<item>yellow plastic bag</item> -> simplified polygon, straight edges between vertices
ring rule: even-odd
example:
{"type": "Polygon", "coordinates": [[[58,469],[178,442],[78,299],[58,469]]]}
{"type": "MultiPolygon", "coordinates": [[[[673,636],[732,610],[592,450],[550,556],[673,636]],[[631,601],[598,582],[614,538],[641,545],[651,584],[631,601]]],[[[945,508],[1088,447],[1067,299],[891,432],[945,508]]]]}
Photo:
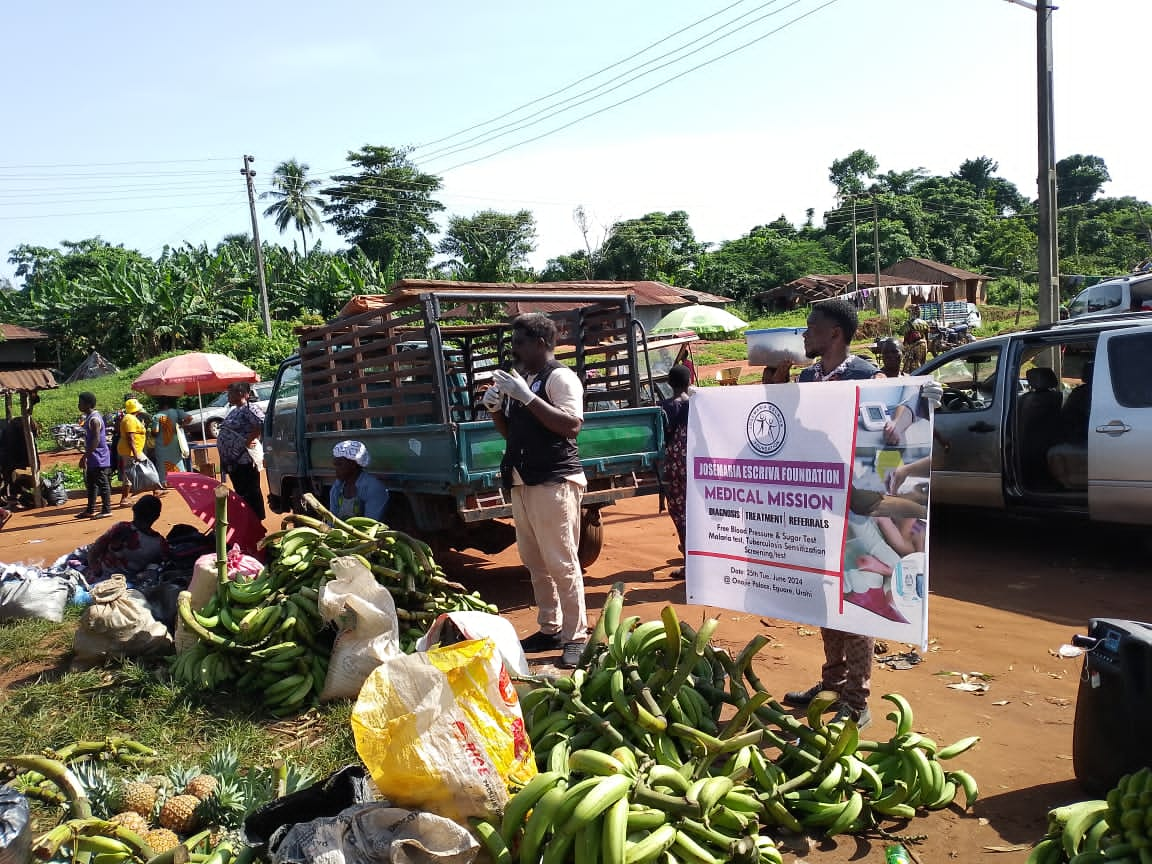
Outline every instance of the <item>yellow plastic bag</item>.
{"type": "Polygon", "coordinates": [[[358,752],[382,794],[393,804],[415,810],[423,810],[463,823],[470,817],[498,818],[508,800],[508,781],[524,784],[536,773],[535,761],[525,728],[517,694],[493,641],[483,638],[387,660],[371,673],[359,695],[351,720],[358,752]]]}

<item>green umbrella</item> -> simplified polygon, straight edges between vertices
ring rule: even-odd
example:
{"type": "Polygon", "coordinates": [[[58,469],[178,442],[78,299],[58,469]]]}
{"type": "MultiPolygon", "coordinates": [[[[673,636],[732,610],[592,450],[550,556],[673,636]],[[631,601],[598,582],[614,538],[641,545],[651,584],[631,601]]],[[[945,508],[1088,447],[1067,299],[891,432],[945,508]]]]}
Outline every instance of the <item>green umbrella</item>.
{"type": "Polygon", "coordinates": [[[677,308],[660,319],[650,332],[654,334],[664,332],[690,330],[699,334],[720,335],[733,334],[747,327],[747,323],[723,309],[699,304],[694,304],[677,308]]]}

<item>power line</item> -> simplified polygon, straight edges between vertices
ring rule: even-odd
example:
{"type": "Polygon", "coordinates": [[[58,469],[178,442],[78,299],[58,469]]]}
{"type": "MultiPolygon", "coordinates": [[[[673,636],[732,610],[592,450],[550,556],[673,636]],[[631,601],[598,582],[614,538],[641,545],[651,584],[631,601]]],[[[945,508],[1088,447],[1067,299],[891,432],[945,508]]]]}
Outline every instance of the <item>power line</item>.
{"type": "Polygon", "coordinates": [[[17,221],[26,219],[65,218],[71,218],[83,216],[104,215],[114,215],[147,212],[160,212],[183,209],[198,209],[216,206],[215,204],[186,204],[169,207],[139,208],[126,209],[48,214],[24,214],[20,216],[0,216],[0,221],[17,221]]]}
{"type": "Polygon", "coordinates": [[[661,38],[638,51],[614,63],[597,70],[545,95],[529,101],[489,120],[464,128],[444,137],[417,145],[412,149],[416,150],[435,145],[491,124],[531,106],[564,92],[644,54],[653,48],[711,19],[720,15],[741,4],[747,0],[738,0],[717,11],[661,38]]]}
{"type": "Polygon", "coordinates": [[[421,159],[432,160],[465,151],[545,121],[617,90],[641,78],[682,61],[719,42],[731,37],[761,20],[784,11],[802,0],[795,0],[778,10],[764,14],[731,32],[718,37],[681,56],[642,72],[637,71],[679,53],[762,9],[776,4],[781,0],[768,0],[757,7],[677,48],[642,63],[604,82],[530,114],[525,117],[468,139],[459,144],[437,149],[430,153],[422,154],[421,159]],[[615,86],[608,88],[608,84],[625,79],[615,86]]]}
{"type": "Polygon", "coordinates": [[[492,152],[454,165],[438,172],[443,175],[455,169],[486,160],[560,132],[585,120],[635,100],[689,74],[742,51],[776,34],[806,18],[840,1],[841,0],[826,0],[826,2],[767,32],[715,57],[711,58],[659,82],[644,90],[611,104],[592,111],[562,125],[537,135],[501,148],[492,152]]]}
{"type": "Polygon", "coordinates": [[[73,163],[49,163],[14,165],[0,165],[0,171],[11,170],[68,168],[73,167],[87,168],[92,167],[110,167],[144,165],[161,165],[233,161],[224,157],[206,157],[208,158],[184,159],[138,160],[107,162],[73,163]]]}
{"type": "Polygon", "coordinates": [[[34,207],[42,205],[52,205],[98,203],[106,201],[149,201],[158,199],[171,200],[193,200],[213,196],[218,196],[220,192],[224,191],[224,187],[211,187],[198,192],[193,192],[157,194],[136,194],[124,196],[102,196],[89,198],[16,201],[0,200],[0,207],[34,207]]]}

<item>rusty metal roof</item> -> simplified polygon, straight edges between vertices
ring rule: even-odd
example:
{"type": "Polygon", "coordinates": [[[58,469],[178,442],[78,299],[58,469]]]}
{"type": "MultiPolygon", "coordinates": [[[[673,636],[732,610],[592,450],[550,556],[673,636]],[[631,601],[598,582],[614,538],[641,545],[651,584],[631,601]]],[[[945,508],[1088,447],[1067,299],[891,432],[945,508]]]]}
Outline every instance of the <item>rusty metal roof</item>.
{"type": "Polygon", "coordinates": [[[4,324],[0,324],[0,337],[4,340],[46,340],[50,338],[48,335],[40,331],[34,330],[17,325],[4,324]]]}
{"type": "Polygon", "coordinates": [[[23,392],[32,392],[49,389],[54,389],[58,386],[54,377],[48,369],[26,369],[0,369],[0,394],[23,392]]]}
{"type": "MultiPolygon", "coordinates": [[[[798,296],[806,302],[838,296],[852,291],[853,279],[852,274],[811,274],[756,295],[756,300],[765,301],[780,296],[798,296]]],[[[896,287],[922,284],[922,280],[918,280],[885,274],[881,274],[879,286],[896,287]]],[[[877,286],[875,274],[859,273],[855,283],[861,288],[869,288],[877,286]]]]}
{"type": "MultiPolygon", "coordinates": [[[[617,293],[633,293],[636,297],[638,306],[654,306],[683,305],[694,302],[706,304],[725,304],[736,302],[731,298],[674,286],[651,280],[592,280],[522,283],[484,283],[437,280],[403,279],[392,285],[392,291],[432,291],[530,290],[540,293],[552,292],[561,293],[585,292],[590,290],[617,293]]],[[[562,308],[571,308],[570,303],[562,308]]]]}
{"type": "Polygon", "coordinates": [[[988,280],[990,277],[925,258],[911,257],[902,259],[884,270],[884,273],[898,272],[902,269],[908,269],[905,265],[917,265],[921,268],[947,276],[951,280],[988,280]]]}

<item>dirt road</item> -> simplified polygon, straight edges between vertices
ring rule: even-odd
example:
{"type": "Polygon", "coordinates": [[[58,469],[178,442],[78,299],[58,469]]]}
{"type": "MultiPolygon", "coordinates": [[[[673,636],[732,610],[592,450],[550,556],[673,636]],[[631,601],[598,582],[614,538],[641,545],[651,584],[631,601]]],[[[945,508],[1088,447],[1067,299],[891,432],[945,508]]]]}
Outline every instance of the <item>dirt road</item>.
{"type": "MultiPolygon", "coordinates": [[[[971,814],[949,809],[915,821],[908,831],[929,835],[916,851],[922,862],[1024,861],[1026,852],[990,853],[985,849],[1032,842],[1042,835],[1048,807],[1085,797],[1074,782],[1071,758],[1074,705],[1081,661],[1060,659],[1055,650],[1085,627],[1088,616],[1147,617],[1147,573],[1127,551],[1128,535],[1090,528],[943,513],[934,514],[931,551],[930,647],[921,664],[900,672],[878,667],[873,678],[873,724],[868,737],[887,738],[891,730],[880,694],[897,691],[909,698],[916,711],[916,729],[945,743],[975,733],[984,740],[956,763],[978,777],[982,796],[971,814]],[[990,675],[989,690],[981,696],[947,688],[959,680],[952,671],[990,675]]],[[[590,611],[598,609],[613,582],[628,583],[627,605],[645,617],[656,616],[664,603],[683,603],[684,584],[670,574],[682,564],[670,519],[656,512],[656,498],[648,496],[607,509],[605,551],[586,575],[590,611]]],[[[757,660],[761,677],[776,694],[815,682],[823,655],[817,630],[724,610],[681,605],[681,614],[695,624],[708,613],[721,616],[719,642],[739,648],[758,631],[773,639],[757,660]]],[[[110,523],[72,519],[81,502],[73,501],[68,507],[20,513],[0,532],[0,561],[50,560],[98,535],[110,523]]],[[[535,629],[530,585],[513,549],[492,558],[455,554],[443,563],[450,572],[500,604],[523,635],[535,629]]],[[[843,838],[806,856],[812,862],[880,861],[883,845],[843,838]]],[[[160,528],[195,520],[174,492],[167,494],[160,528]]]]}

